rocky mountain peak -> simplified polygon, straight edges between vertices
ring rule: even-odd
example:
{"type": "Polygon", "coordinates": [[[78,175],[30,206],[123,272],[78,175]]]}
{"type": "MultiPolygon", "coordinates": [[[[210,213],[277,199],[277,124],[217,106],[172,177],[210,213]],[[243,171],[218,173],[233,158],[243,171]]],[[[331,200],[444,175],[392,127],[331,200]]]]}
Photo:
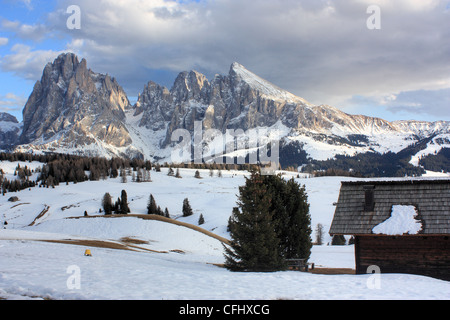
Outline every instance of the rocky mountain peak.
{"type": "Polygon", "coordinates": [[[170,92],[173,95],[177,102],[185,102],[192,99],[196,100],[203,99],[209,87],[209,82],[206,76],[194,70],[182,72],[178,75],[170,92]]]}
{"type": "Polygon", "coordinates": [[[278,100],[283,101],[294,103],[299,103],[304,104],[310,106],[314,106],[302,98],[301,98],[283,89],[264,79],[252,72],[247,69],[242,65],[234,61],[230,68],[229,76],[236,82],[241,82],[246,84],[252,89],[256,91],[260,94],[265,96],[270,99],[278,100]]]}
{"type": "Polygon", "coordinates": [[[100,140],[109,144],[122,147],[131,144],[131,140],[123,122],[125,118],[124,110],[130,106],[127,96],[116,80],[108,75],[95,73],[87,68],[87,61],[83,59],[79,62],[78,57],[72,53],[65,53],[60,55],[52,62],[45,66],[41,80],[36,83],[23,111],[23,130],[19,140],[20,144],[42,144],[55,143],[66,146],[85,145],[96,143],[100,140]]]}
{"type": "Polygon", "coordinates": [[[73,74],[76,70],[79,64],[78,58],[75,54],[71,53],[62,53],[51,63],[47,64],[44,70],[44,76],[49,71],[55,71],[56,74],[62,75],[64,79],[69,79],[73,74]]]}
{"type": "Polygon", "coordinates": [[[16,117],[8,113],[4,112],[0,112],[0,122],[9,122],[17,124],[19,123],[16,117]]]}

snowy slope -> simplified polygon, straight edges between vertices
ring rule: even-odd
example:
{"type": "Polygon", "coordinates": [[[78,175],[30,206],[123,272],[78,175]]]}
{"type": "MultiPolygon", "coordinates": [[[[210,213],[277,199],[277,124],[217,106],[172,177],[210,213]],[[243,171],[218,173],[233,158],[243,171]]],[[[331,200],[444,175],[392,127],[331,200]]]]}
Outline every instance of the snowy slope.
{"type": "Polygon", "coordinates": [[[304,99],[297,96],[281,88],[258,76],[244,67],[240,63],[235,62],[231,65],[231,69],[246,83],[252,88],[258,91],[267,98],[284,101],[291,103],[300,103],[306,106],[312,107],[313,105],[308,102],[304,99]]]}
{"type": "MultiPolygon", "coordinates": [[[[57,299],[308,299],[450,299],[450,283],[425,277],[409,275],[381,275],[381,289],[370,289],[367,285],[370,275],[316,275],[289,271],[272,273],[233,273],[214,265],[224,262],[222,243],[216,239],[188,228],[158,221],[144,220],[135,217],[115,218],[96,217],[104,193],[109,192],[114,200],[125,188],[132,214],[145,214],[147,202],[150,192],[162,208],[168,208],[172,218],[196,225],[201,213],[205,218],[204,229],[227,238],[226,224],[237,199],[238,187],[244,184],[244,171],[222,171],[222,178],[217,177],[217,170],[211,178],[208,170],[200,170],[202,179],[194,178],[194,170],[180,169],[181,179],[167,176],[166,169],[159,173],[152,171],[152,182],[134,183],[129,176],[127,184],[115,179],[57,186],[55,189],[35,188],[0,197],[0,223],[8,222],[6,229],[0,230],[0,297],[11,299],[46,298],[57,299]],[[180,217],[183,198],[188,198],[195,214],[186,218],[180,217]],[[80,271],[80,288],[74,288],[69,284],[74,266],[80,271]],[[7,199],[15,194],[20,201],[12,203],[7,199]],[[91,249],[92,257],[84,257],[85,249],[91,249]],[[85,210],[91,218],[82,218],[85,210]],[[112,249],[115,245],[128,250],[112,249]],[[36,219],[45,210],[45,214],[36,219]]],[[[334,213],[333,202],[337,201],[341,177],[308,178],[295,178],[306,186],[312,219],[312,229],[320,222],[327,234],[334,213]]],[[[353,246],[333,247],[324,245],[313,247],[310,261],[321,267],[354,268],[353,246]]],[[[0,166],[9,176],[17,164],[4,162],[0,166]]],[[[284,172],[286,179],[295,173],[284,172]]],[[[331,239],[326,235],[325,243],[331,239]]],[[[39,164],[31,163],[34,168],[39,164]]]]}

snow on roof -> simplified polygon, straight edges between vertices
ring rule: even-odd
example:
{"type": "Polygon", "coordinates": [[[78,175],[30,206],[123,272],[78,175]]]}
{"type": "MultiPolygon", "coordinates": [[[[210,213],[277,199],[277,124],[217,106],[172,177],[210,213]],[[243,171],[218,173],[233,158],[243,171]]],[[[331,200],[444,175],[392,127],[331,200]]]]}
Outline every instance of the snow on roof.
{"type": "Polygon", "coordinates": [[[393,205],[392,208],[391,217],[379,224],[375,226],[372,230],[374,234],[394,235],[413,234],[418,234],[422,229],[422,222],[416,219],[418,215],[417,211],[415,206],[407,205],[393,205]]]}
{"type": "Polygon", "coordinates": [[[379,181],[371,180],[356,181],[354,182],[342,181],[338,201],[329,234],[356,235],[365,235],[374,234],[372,229],[392,217],[393,206],[401,205],[406,206],[414,206],[419,213],[423,228],[420,233],[424,235],[450,235],[450,212],[449,208],[450,198],[450,179],[424,179],[379,181]],[[373,186],[373,198],[374,206],[372,211],[365,207],[366,198],[366,186],[373,186]]]}
{"type": "Polygon", "coordinates": [[[342,184],[403,184],[424,183],[428,183],[432,182],[435,183],[450,183],[450,176],[423,176],[421,177],[390,177],[368,178],[356,178],[344,181],[342,181],[342,184]]]}

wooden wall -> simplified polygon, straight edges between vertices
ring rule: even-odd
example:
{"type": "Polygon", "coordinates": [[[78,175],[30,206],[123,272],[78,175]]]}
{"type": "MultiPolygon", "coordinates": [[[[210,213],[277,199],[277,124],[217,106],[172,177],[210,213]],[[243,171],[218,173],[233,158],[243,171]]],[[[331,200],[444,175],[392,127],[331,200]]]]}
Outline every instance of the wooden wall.
{"type": "Polygon", "coordinates": [[[364,235],[355,237],[355,250],[356,274],[365,274],[369,265],[377,265],[380,269],[382,273],[404,273],[424,275],[450,281],[450,241],[449,236],[384,236],[364,235]]]}

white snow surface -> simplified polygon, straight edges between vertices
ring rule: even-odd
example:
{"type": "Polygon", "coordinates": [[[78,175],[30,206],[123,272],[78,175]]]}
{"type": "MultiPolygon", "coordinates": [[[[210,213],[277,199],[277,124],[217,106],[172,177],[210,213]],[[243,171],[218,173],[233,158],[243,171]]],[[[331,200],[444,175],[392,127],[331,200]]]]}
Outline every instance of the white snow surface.
{"type": "Polygon", "coordinates": [[[258,76],[244,67],[240,64],[236,62],[232,63],[232,68],[241,78],[241,79],[253,88],[257,90],[262,94],[270,98],[277,100],[286,101],[290,103],[300,103],[310,107],[314,106],[304,99],[297,96],[281,88],[258,76]]]}
{"type": "Polygon", "coordinates": [[[376,226],[372,229],[373,233],[377,234],[392,235],[415,234],[422,230],[422,222],[416,219],[418,215],[417,210],[415,206],[401,205],[393,205],[392,208],[391,217],[376,226]]]}
{"type": "MultiPolygon", "coordinates": [[[[201,227],[222,237],[230,238],[226,228],[228,219],[237,199],[238,187],[244,184],[247,172],[223,170],[221,179],[214,170],[214,177],[209,177],[209,170],[199,170],[202,179],[193,178],[195,170],[180,169],[181,179],[168,176],[166,168],[159,172],[151,171],[152,182],[134,183],[129,176],[127,183],[121,183],[120,178],[57,186],[53,189],[35,187],[0,197],[0,225],[7,221],[6,229],[0,229],[0,298],[13,299],[119,299],[220,300],[318,299],[450,299],[450,282],[415,275],[381,274],[381,289],[372,289],[367,285],[373,275],[322,275],[292,271],[265,273],[235,273],[216,265],[224,262],[223,245],[219,240],[185,227],[159,221],[145,220],[136,217],[114,218],[97,217],[104,193],[108,191],[115,200],[125,188],[132,214],[145,214],[150,192],[162,208],[167,207],[173,219],[197,225],[201,213],[206,221],[201,227]],[[102,241],[109,244],[128,245],[124,238],[139,241],[127,250],[45,241],[78,240],[102,241]],[[188,198],[195,214],[186,218],[182,217],[181,210],[183,198],[188,198]],[[69,285],[74,265],[80,272],[80,288],[74,288],[69,285]],[[83,256],[86,249],[91,249],[92,257],[83,256]],[[20,199],[16,202],[7,201],[13,195],[20,199]],[[41,218],[35,219],[44,209],[49,209],[41,218]],[[82,218],[85,210],[93,218],[82,218]]],[[[295,178],[298,173],[282,172],[287,179],[293,177],[307,189],[313,231],[320,222],[324,227],[324,246],[313,246],[310,261],[318,268],[354,268],[354,246],[327,246],[331,239],[328,232],[332,220],[341,182],[350,179],[341,177],[295,178]]],[[[0,165],[9,177],[13,177],[13,171],[17,164],[5,162],[0,165]]],[[[31,163],[29,167],[36,168],[38,163],[31,163]]]]}

